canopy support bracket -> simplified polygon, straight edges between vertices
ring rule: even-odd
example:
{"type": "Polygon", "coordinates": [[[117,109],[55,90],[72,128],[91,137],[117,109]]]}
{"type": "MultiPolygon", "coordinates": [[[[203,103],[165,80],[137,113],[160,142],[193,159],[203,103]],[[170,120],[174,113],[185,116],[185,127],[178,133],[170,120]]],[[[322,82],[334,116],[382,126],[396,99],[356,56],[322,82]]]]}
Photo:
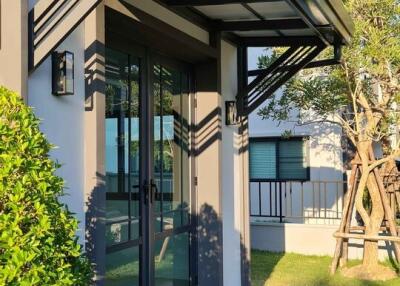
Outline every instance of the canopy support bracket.
{"type": "MultiPolygon", "coordinates": [[[[247,84],[245,82],[243,87],[239,89],[237,97],[238,115],[241,116],[247,116],[261,105],[266,100],[271,97],[274,93],[293,77],[297,73],[308,65],[327,47],[323,42],[313,45],[299,45],[291,46],[271,64],[268,68],[257,71],[256,78],[247,84]]],[[[314,62],[314,67],[332,64],[335,64],[339,61],[336,56],[337,52],[335,52],[335,59],[331,60],[320,61],[314,62]],[[330,61],[336,61],[334,63],[330,61]]],[[[239,69],[246,69],[245,75],[249,76],[250,75],[247,70],[247,64],[245,65],[239,62],[239,69]]]]}

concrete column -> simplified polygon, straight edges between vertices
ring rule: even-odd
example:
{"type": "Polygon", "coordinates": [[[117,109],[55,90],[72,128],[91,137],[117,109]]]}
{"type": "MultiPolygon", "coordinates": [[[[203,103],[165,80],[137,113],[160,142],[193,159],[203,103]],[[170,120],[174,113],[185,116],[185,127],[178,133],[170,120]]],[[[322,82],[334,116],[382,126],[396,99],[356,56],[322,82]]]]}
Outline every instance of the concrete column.
{"type": "Polygon", "coordinates": [[[222,285],[223,277],[222,234],[222,208],[221,185],[221,160],[222,156],[221,149],[221,141],[222,137],[221,130],[221,107],[220,84],[220,65],[219,60],[215,60],[197,66],[195,71],[196,81],[196,95],[197,99],[195,137],[196,166],[198,179],[197,194],[198,241],[198,285],[222,285]]]}
{"type": "Polygon", "coordinates": [[[85,117],[84,121],[85,127],[84,149],[85,151],[85,185],[86,207],[86,250],[91,258],[92,262],[96,263],[96,285],[104,285],[105,263],[105,167],[105,74],[105,53],[104,49],[105,37],[105,25],[104,4],[100,4],[85,20],[85,62],[86,96],[85,117]]]}
{"type": "Polygon", "coordinates": [[[0,84],[19,93],[25,100],[27,97],[28,67],[28,0],[13,1],[5,0],[0,0],[0,84]]]}

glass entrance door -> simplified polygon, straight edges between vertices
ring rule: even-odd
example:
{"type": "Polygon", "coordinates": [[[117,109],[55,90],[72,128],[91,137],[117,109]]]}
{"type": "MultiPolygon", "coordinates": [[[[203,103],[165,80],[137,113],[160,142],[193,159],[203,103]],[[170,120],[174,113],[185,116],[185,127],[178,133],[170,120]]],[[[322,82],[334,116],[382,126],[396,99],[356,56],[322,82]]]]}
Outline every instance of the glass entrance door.
{"type": "Polygon", "coordinates": [[[141,135],[139,131],[140,115],[139,104],[141,96],[140,89],[141,59],[125,53],[107,49],[106,54],[106,106],[105,122],[106,146],[105,150],[106,190],[106,285],[125,286],[139,285],[139,280],[141,253],[141,227],[142,217],[141,213],[140,172],[140,164],[141,156],[139,149],[141,135]]]}
{"type": "Polygon", "coordinates": [[[191,232],[190,203],[190,196],[189,131],[190,114],[189,105],[189,75],[184,69],[173,68],[161,63],[157,63],[153,66],[154,126],[153,174],[158,191],[156,196],[153,212],[154,232],[154,247],[155,285],[159,286],[170,285],[190,285],[190,236],[191,232]]]}
{"type": "Polygon", "coordinates": [[[190,74],[184,65],[168,61],[146,50],[142,54],[128,51],[122,52],[106,48],[106,117],[105,121],[106,141],[106,266],[106,285],[128,286],[145,285],[170,286],[191,285],[193,226],[191,217],[190,148],[190,101],[189,84],[190,74]]]}

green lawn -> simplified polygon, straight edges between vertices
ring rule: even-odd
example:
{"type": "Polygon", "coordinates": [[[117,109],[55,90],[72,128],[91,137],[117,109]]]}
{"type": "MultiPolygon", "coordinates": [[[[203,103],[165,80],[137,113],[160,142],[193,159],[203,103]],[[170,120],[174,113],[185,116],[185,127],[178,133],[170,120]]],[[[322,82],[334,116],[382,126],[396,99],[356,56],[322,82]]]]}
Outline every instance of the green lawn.
{"type": "MultiPolygon", "coordinates": [[[[331,261],[331,257],[325,256],[310,256],[288,253],[284,254],[280,253],[274,253],[259,251],[252,251],[251,267],[252,277],[252,286],[341,286],[400,286],[400,278],[384,282],[371,282],[346,278],[338,274],[332,277],[328,273],[329,266],[331,261]]],[[[350,261],[348,265],[356,265],[361,261],[350,261]]],[[[391,265],[388,261],[386,265],[391,265]]]]}

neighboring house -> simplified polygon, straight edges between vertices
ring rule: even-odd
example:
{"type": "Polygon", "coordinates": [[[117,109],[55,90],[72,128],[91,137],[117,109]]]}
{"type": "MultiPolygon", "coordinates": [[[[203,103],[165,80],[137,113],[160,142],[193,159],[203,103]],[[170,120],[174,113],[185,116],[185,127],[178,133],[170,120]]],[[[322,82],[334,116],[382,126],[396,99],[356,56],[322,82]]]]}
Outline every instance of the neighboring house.
{"type": "MultiPolygon", "coordinates": [[[[347,154],[351,151],[347,145],[340,126],[329,122],[323,122],[320,118],[313,116],[313,111],[299,110],[292,111],[287,121],[279,122],[263,118],[257,114],[258,109],[249,115],[249,180],[251,235],[251,247],[257,249],[319,255],[332,255],[336,242],[333,233],[337,231],[342,215],[343,200],[346,189],[350,163],[347,154]],[[302,118],[307,118],[307,124],[301,124],[298,115],[302,112],[302,118]]],[[[361,259],[363,254],[362,244],[353,239],[348,257],[361,259]]],[[[381,259],[387,259],[388,253],[393,251],[391,247],[381,241],[379,254],[381,259]]],[[[255,57],[264,51],[257,49],[250,50],[250,56],[255,57]]],[[[381,154],[381,147],[376,143],[376,154],[381,154]]],[[[277,97],[282,96],[282,89],[277,91],[277,97]]],[[[262,103],[259,108],[264,107],[266,103],[262,103]]],[[[254,64],[255,59],[248,59],[254,64]]],[[[257,68],[250,65],[250,69],[257,68]]]]}
{"type": "MultiPolygon", "coordinates": [[[[312,111],[292,111],[289,120],[282,122],[278,122],[271,119],[263,119],[256,111],[249,115],[249,136],[250,140],[249,157],[249,168],[251,199],[251,213],[254,217],[259,216],[258,220],[262,219],[274,221],[278,219],[289,222],[311,223],[318,224],[336,224],[340,223],[343,192],[345,187],[344,183],[346,179],[344,161],[344,147],[341,128],[339,125],[327,122],[322,122],[318,117],[313,118],[312,111]],[[307,124],[302,125],[298,117],[298,112],[307,112],[307,124]],[[275,189],[283,192],[281,209],[279,197],[275,198],[275,189]],[[261,211],[260,213],[259,192],[261,187],[261,211]],[[275,209],[275,200],[279,201],[275,209]],[[270,192],[272,205],[270,206],[270,192]]],[[[279,89],[278,96],[283,92],[279,89]]]]}
{"type": "MultiPolygon", "coordinates": [[[[292,75],[314,59],[325,47],[344,45],[349,41],[353,30],[351,21],[340,1],[322,0],[317,1],[151,0],[64,0],[25,0],[17,1],[1,0],[0,61],[0,84],[18,91],[42,121],[42,130],[51,142],[59,147],[50,154],[63,165],[57,173],[65,179],[68,195],[62,198],[80,221],[78,236],[96,267],[96,285],[249,285],[250,245],[250,232],[248,176],[248,135],[247,116],[292,75]],[[278,69],[283,65],[291,71],[280,74],[271,69],[247,84],[247,48],[253,46],[283,46],[291,47],[277,64],[278,69]],[[226,122],[224,118],[237,119],[225,107],[236,105],[240,121],[226,122]],[[277,83],[265,84],[273,73],[277,83]]],[[[321,159],[315,167],[322,171],[306,170],[300,166],[308,158],[296,158],[297,169],[289,168],[284,156],[302,149],[301,141],[273,143],[284,153],[274,160],[279,163],[281,180],[292,175],[322,179],[329,170],[321,159]]]]}

